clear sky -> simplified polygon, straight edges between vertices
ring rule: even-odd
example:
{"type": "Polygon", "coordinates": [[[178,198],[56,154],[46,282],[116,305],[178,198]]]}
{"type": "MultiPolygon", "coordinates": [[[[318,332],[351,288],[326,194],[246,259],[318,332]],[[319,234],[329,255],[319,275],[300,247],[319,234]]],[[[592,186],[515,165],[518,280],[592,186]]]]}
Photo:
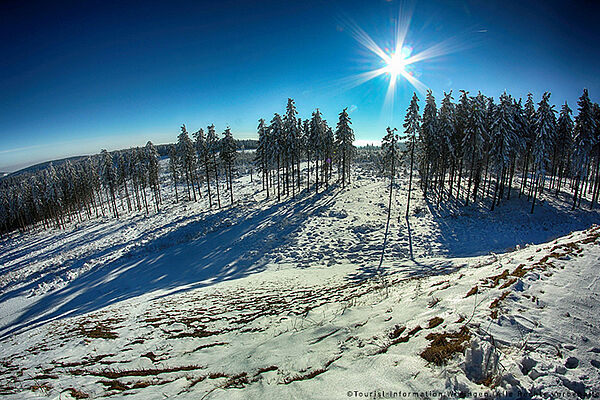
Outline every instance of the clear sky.
{"type": "Polygon", "coordinates": [[[357,140],[362,142],[379,141],[388,125],[400,126],[414,87],[405,79],[398,77],[393,106],[385,100],[390,74],[384,74],[358,86],[351,85],[354,76],[382,66],[380,58],[356,41],[356,27],[360,27],[381,49],[393,48],[399,12],[412,10],[410,24],[404,43],[415,54],[436,45],[435,57],[410,65],[410,70],[426,87],[431,88],[439,101],[443,91],[465,89],[497,98],[505,89],[515,97],[524,97],[530,90],[538,101],[544,90],[552,91],[551,101],[559,105],[567,99],[573,110],[584,86],[596,102],[600,94],[598,6],[591,2],[543,1],[419,1],[412,4],[395,0],[343,1],[223,1],[115,2],[105,1],[43,2],[3,2],[0,12],[0,171],[10,171],[40,161],[146,144],[147,139],[157,143],[174,142],[183,122],[191,132],[214,122],[220,133],[228,124],[237,138],[255,138],[258,117],[270,121],[274,112],[284,113],[287,97],[295,98],[301,117],[308,118],[315,108],[320,108],[331,125],[335,125],[339,111],[349,106],[357,140]]]}

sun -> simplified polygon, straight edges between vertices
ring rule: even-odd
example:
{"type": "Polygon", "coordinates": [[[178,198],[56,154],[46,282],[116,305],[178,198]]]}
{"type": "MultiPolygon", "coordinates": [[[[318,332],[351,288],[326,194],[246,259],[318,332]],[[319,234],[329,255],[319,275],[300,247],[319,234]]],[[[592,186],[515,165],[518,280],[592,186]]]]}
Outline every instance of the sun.
{"type": "Polygon", "coordinates": [[[390,55],[386,61],[386,65],[385,70],[394,78],[400,75],[404,75],[406,73],[406,69],[405,58],[400,54],[395,53],[390,55]]]}

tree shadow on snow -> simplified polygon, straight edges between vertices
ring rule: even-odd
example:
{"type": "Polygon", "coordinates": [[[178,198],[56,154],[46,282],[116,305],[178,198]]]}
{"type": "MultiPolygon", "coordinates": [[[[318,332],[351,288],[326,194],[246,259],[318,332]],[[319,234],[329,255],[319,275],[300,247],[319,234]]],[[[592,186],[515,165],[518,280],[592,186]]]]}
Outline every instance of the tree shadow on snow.
{"type": "MultiPolygon", "coordinates": [[[[31,305],[11,324],[3,328],[2,337],[21,330],[25,327],[33,327],[50,320],[91,312],[120,301],[159,290],[169,290],[170,294],[210,285],[227,280],[240,278],[264,269],[268,260],[262,257],[286,242],[289,235],[298,230],[308,215],[321,212],[330,207],[335,195],[330,193],[315,195],[304,192],[294,198],[259,209],[245,210],[234,208],[221,210],[147,243],[142,249],[86,272],[61,289],[49,293],[31,305]]],[[[18,295],[14,292],[10,297],[18,295]]]]}
{"type": "Polygon", "coordinates": [[[546,193],[536,205],[533,214],[530,213],[531,205],[526,196],[518,197],[518,192],[514,189],[510,200],[503,199],[494,211],[490,211],[490,200],[474,205],[457,205],[455,199],[438,204],[428,199],[424,200],[439,230],[439,236],[434,240],[439,240],[447,256],[462,257],[484,255],[493,252],[504,252],[528,244],[540,244],[568,234],[573,231],[586,229],[595,223],[600,223],[600,214],[597,209],[589,210],[589,204],[571,211],[571,200],[563,193],[557,197],[554,193],[546,193]]]}

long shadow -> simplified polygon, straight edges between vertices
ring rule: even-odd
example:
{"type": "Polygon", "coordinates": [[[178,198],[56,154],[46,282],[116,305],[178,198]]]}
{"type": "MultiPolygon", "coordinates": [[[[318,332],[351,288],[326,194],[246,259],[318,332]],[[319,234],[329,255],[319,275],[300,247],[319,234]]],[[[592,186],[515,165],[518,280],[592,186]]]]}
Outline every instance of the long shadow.
{"type": "Polygon", "coordinates": [[[531,203],[524,197],[518,198],[518,194],[513,190],[513,197],[509,200],[503,199],[494,211],[490,211],[488,202],[467,206],[456,206],[455,201],[443,202],[438,205],[426,200],[427,205],[440,232],[440,240],[448,256],[455,257],[475,256],[504,251],[528,244],[540,244],[568,234],[573,231],[587,229],[592,223],[600,223],[600,213],[596,210],[580,208],[571,211],[571,204],[565,196],[546,195],[536,206],[534,213],[530,214],[531,203]]]}
{"type": "Polygon", "coordinates": [[[330,206],[335,196],[306,194],[259,210],[228,209],[209,215],[203,220],[172,232],[147,244],[144,251],[114,261],[83,274],[63,288],[48,294],[27,308],[21,316],[8,326],[3,327],[0,337],[38,325],[49,320],[87,313],[120,301],[159,290],[158,297],[166,291],[174,292],[196,288],[227,280],[240,278],[264,269],[267,262],[264,256],[287,241],[290,234],[298,230],[309,214],[321,212],[330,206]]]}
{"type": "MultiPolygon", "coordinates": [[[[128,241],[108,246],[100,251],[93,249],[87,254],[77,255],[76,259],[68,259],[59,265],[49,265],[19,279],[11,281],[5,286],[0,288],[0,302],[18,296],[27,294],[31,290],[60,276],[64,276],[82,267],[86,264],[97,260],[101,260],[104,256],[129,246],[140,238],[134,237],[128,241]],[[26,285],[21,285],[23,281],[27,281],[26,285]]],[[[106,227],[94,227],[90,233],[77,231],[80,236],[76,239],[63,244],[52,250],[25,260],[25,264],[17,263],[8,270],[15,270],[51,257],[64,251],[108,237],[117,232],[135,226],[135,220],[128,221],[125,225],[117,224],[106,227]]],[[[145,231],[143,235],[152,235],[160,230],[167,229],[181,222],[185,217],[179,217],[164,225],[145,231]]],[[[74,235],[73,231],[67,236],[60,235],[63,239],[74,235]]],[[[131,250],[130,257],[132,252],[137,250],[131,250]]]]}

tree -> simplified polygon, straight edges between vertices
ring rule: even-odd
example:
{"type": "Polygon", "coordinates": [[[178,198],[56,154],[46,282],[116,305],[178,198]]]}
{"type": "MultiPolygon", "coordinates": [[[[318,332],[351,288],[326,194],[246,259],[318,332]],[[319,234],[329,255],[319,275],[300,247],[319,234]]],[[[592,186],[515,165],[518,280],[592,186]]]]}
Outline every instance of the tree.
{"type": "Polygon", "coordinates": [[[109,192],[110,198],[112,202],[113,213],[116,218],[118,218],[118,211],[116,205],[115,193],[116,183],[116,175],[113,162],[111,155],[104,148],[101,152],[102,160],[102,177],[103,181],[109,192]]]}
{"type": "Polygon", "coordinates": [[[468,205],[471,188],[473,185],[473,201],[476,201],[481,171],[481,161],[487,134],[486,125],[486,109],[485,98],[480,92],[478,95],[470,101],[470,111],[466,127],[465,135],[463,141],[463,145],[466,154],[470,154],[470,164],[469,179],[465,204],[468,205]]]}
{"type": "Polygon", "coordinates": [[[420,168],[421,182],[423,187],[424,195],[427,196],[428,189],[431,178],[432,165],[437,156],[435,151],[437,135],[437,108],[434,97],[430,89],[427,91],[426,103],[423,114],[420,132],[420,143],[422,151],[421,150],[420,168]]]}
{"type": "Polygon", "coordinates": [[[259,138],[258,141],[258,146],[255,153],[254,162],[258,170],[262,172],[262,180],[263,190],[266,189],[267,193],[267,198],[269,198],[268,165],[268,145],[269,147],[268,138],[268,128],[264,119],[260,118],[259,123],[257,129],[259,138]]]}
{"type": "Polygon", "coordinates": [[[355,136],[351,126],[350,128],[351,122],[346,108],[345,107],[339,115],[339,120],[336,128],[335,137],[335,141],[337,152],[341,162],[341,174],[342,186],[345,188],[346,176],[349,184],[350,182],[350,165],[356,150],[353,144],[355,136]]]}
{"type": "Polygon", "coordinates": [[[571,116],[572,112],[566,101],[562,107],[557,122],[556,141],[555,145],[557,164],[555,172],[558,176],[556,187],[556,194],[558,194],[561,186],[562,177],[570,170],[570,161],[572,153],[573,143],[573,132],[574,124],[571,116]]]}
{"type": "MultiPolygon", "coordinates": [[[[325,133],[325,123],[318,108],[312,114],[309,130],[310,131],[308,139],[307,151],[314,156],[315,166],[315,189],[318,194],[319,182],[319,162],[323,154],[322,143],[322,138],[325,133]]],[[[310,169],[310,156],[309,158],[309,171],[310,169]]]]}
{"type": "Polygon", "coordinates": [[[396,172],[395,168],[399,158],[398,139],[397,129],[387,128],[387,134],[382,138],[383,167],[384,171],[389,171],[390,183],[388,209],[386,228],[383,247],[379,265],[379,269],[382,266],[388,235],[391,216],[391,209],[393,193],[393,185],[396,172]]]}
{"type": "Polygon", "coordinates": [[[291,176],[291,180],[293,196],[295,196],[295,184],[294,180],[295,174],[294,170],[297,165],[297,161],[300,156],[300,133],[298,129],[298,120],[296,116],[298,113],[293,99],[288,98],[286,109],[286,113],[283,119],[283,130],[282,147],[286,172],[286,192],[289,194],[290,175],[291,176]]]}
{"type": "Polygon", "coordinates": [[[146,145],[145,151],[145,155],[148,163],[148,176],[149,184],[153,194],[154,204],[155,202],[156,211],[159,212],[160,210],[159,204],[161,203],[160,185],[159,174],[160,173],[159,169],[158,154],[152,142],[148,141],[146,145]]]}
{"type": "Polygon", "coordinates": [[[494,210],[496,203],[503,194],[498,195],[500,187],[504,185],[511,161],[511,155],[513,151],[513,147],[516,143],[516,123],[514,117],[514,106],[511,98],[505,91],[500,97],[500,102],[497,107],[494,107],[493,116],[493,121],[491,125],[491,136],[490,157],[496,178],[496,182],[490,210],[494,210]]]}
{"type": "Polygon", "coordinates": [[[578,114],[575,118],[574,131],[574,141],[573,168],[576,179],[572,209],[576,207],[577,203],[581,201],[580,189],[588,175],[591,155],[591,150],[597,141],[594,135],[597,124],[593,114],[593,106],[586,88],[583,93],[578,102],[578,114]]]}
{"type": "Polygon", "coordinates": [[[553,146],[556,127],[556,120],[554,106],[549,104],[550,92],[545,92],[541,100],[538,104],[534,126],[535,136],[532,153],[533,171],[533,179],[532,183],[533,197],[531,212],[533,214],[539,184],[543,190],[546,173],[546,169],[549,162],[549,154],[553,146]]]}
{"type": "Polygon", "coordinates": [[[523,174],[520,195],[524,192],[527,185],[529,169],[529,164],[531,159],[531,155],[535,138],[535,132],[534,128],[535,120],[535,115],[536,111],[532,93],[529,93],[524,107],[524,121],[522,134],[525,144],[525,155],[523,165],[523,174]]]}
{"type": "MultiPolygon", "coordinates": [[[[436,134],[438,134],[434,141],[434,150],[437,155],[437,160],[433,163],[435,172],[437,172],[436,185],[438,189],[438,203],[441,201],[444,190],[444,182],[448,169],[450,169],[450,176],[452,176],[452,171],[454,166],[453,159],[454,150],[452,141],[455,136],[456,124],[456,118],[455,107],[452,96],[452,91],[443,94],[445,95],[438,113],[436,134]]],[[[450,195],[452,191],[450,186],[450,195]]]]}
{"type": "Polygon", "coordinates": [[[194,180],[197,162],[196,154],[193,143],[190,138],[185,125],[185,123],[181,128],[181,132],[178,138],[178,159],[180,162],[181,167],[186,183],[188,196],[188,200],[191,200],[190,187],[195,201],[197,201],[194,185],[194,180]]]}
{"type": "Polygon", "coordinates": [[[178,198],[177,183],[179,175],[179,167],[180,163],[177,158],[177,151],[175,146],[171,146],[169,150],[169,169],[173,183],[175,194],[176,202],[178,202],[178,198]]]}
{"type": "Polygon", "coordinates": [[[406,218],[408,218],[410,206],[410,202],[412,186],[412,180],[417,137],[420,126],[420,119],[418,102],[419,100],[415,92],[413,95],[405,117],[405,121],[403,126],[405,130],[405,138],[408,143],[407,150],[410,155],[410,162],[409,181],[406,212],[406,218]]]}
{"type": "Polygon", "coordinates": [[[280,169],[282,160],[282,152],[284,132],[283,127],[283,122],[281,116],[276,112],[269,126],[269,134],[270,138],[269,143],[270,143],[269,150],[269,159],[276,160],[277,180],[277,190],[278,202],[281,198],[280,169]]]}
{"type": "Polygon", "coordinates": [[[233,207],[233,191],[232,178],[234,166],[234,162],[236,158],[236,144],[230,129],[228,126],[223,133],[223,137],[221,140],[220,158],[224,163],[226,174],[226,178],[230,194],[231,204],[233,207]]]}

